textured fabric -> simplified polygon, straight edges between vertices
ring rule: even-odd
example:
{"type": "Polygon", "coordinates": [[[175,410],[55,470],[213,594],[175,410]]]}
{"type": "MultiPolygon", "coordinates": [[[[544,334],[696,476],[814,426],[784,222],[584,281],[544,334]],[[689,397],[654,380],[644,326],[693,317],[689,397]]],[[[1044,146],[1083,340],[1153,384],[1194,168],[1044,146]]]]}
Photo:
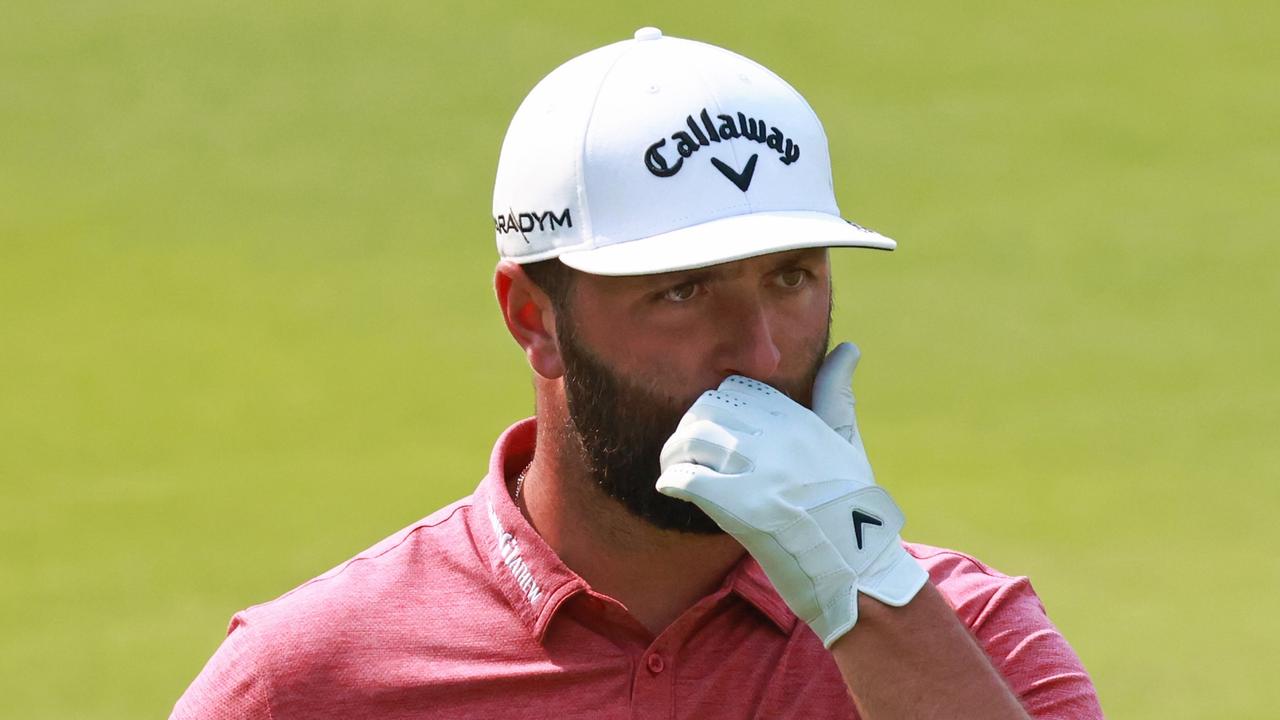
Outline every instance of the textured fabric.
{"type": "MultiPolygon", "coordinates": [[[[235,614],[224,642],[177,704],[172,719],[360,719],[537,718],[615,720],[626,718],[857,718],[835,663],[817,638],[781,601],[756,563],[748,556],[729,573],[719,590],[698,602],[655,639],[613,599],[596,593],[562,563],[525,520],[509,496],[506,479],[522,469],[532,453],[535,429],[532,419],[514,425],[497,442],[488,473],[473,495],[439,510],[325,574],[272,601],[235,614]]],[[[1053,626],[1026,578],[1004,576],[962,553],[907,543],[907,549],[922,565],[1031,713],[1039,718],[1085,720],[1102,717],[1090,680],[1071,648],[1053,626]]]]}

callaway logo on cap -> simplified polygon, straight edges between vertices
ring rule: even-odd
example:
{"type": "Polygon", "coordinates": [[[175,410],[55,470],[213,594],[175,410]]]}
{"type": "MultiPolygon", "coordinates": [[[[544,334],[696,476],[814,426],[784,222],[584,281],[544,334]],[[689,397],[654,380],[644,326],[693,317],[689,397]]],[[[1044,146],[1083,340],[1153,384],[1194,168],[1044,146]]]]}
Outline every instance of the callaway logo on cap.
{"type": "Polygon", "coordinates": [[[735,53],[703,43],[664,36],[655,28],[642,28],[632,40],[615,43],[570,60],[540,81],[517,110],[503,142],[494,193],[493,217],[500,256],[523,263],[555,258],[583,272],[606,275],[638,275],[694,268],[795,248],[842,246],[894,249],[895,241],[841,218],[834,196],[826,137],[818,118],[797,91],[771,71],[735,53]]]}

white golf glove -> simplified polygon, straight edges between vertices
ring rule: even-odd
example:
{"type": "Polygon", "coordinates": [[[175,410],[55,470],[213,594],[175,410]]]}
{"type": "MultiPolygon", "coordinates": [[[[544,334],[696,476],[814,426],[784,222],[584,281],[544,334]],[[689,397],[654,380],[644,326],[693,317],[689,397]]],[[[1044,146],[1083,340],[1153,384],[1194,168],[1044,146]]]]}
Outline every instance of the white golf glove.
{"type": "Polygon", "coordinates": [[[815,380],[812,412],[766,384],[741,376],[729,376],[716,390],[706,392],[693,404],[661,451],[660,493],[695,503],[753,555],[791,609],[807,622],[828,647],[855,625],[858,591],[896,607],[908,603],[927,580],[927,574],[899,543],[904,517],[887,492],[877,486],[857,431],[851,380],[860,355],[856,346],[843,342],[828,355],[815,380]]]}

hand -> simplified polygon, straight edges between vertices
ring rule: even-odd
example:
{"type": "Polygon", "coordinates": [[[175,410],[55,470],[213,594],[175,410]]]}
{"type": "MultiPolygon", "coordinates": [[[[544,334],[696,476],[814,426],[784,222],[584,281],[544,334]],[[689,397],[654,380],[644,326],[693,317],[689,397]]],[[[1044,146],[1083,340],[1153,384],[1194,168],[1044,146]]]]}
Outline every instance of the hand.
{"type": "Polygon", "coordinates": [[[854,345],[843,342],[829,354],[815,380],[812,412],[766,384],[740,376],[729,376],[716,390],[706,392],[694,403],[662,450],[658,491],[696,504],[754,556],[788,605],[815,630],[827,648],[856,624],[858,591],[891,605],[906,605],[927,580],[927,574],[901,545],[899,534],[905,518],[892,500],[876,483],[856,428],[851,380],[860,354],[854,345]]]}

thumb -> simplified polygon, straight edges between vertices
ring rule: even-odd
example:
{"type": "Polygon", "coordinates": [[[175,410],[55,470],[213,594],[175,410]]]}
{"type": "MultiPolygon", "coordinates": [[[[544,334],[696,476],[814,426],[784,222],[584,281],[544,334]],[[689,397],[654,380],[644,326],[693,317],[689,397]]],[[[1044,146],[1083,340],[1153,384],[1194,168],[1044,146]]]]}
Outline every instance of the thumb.
{"type": "Polygon", "coordinates": [[[849,442],[855,433],[854,396],[851,385],[853,374],[860,358],[860,352],[857,346],[849,342],[842,342],[828,354],[815,379],[813,391],[812,410],[830,427],[849,442]]]}

